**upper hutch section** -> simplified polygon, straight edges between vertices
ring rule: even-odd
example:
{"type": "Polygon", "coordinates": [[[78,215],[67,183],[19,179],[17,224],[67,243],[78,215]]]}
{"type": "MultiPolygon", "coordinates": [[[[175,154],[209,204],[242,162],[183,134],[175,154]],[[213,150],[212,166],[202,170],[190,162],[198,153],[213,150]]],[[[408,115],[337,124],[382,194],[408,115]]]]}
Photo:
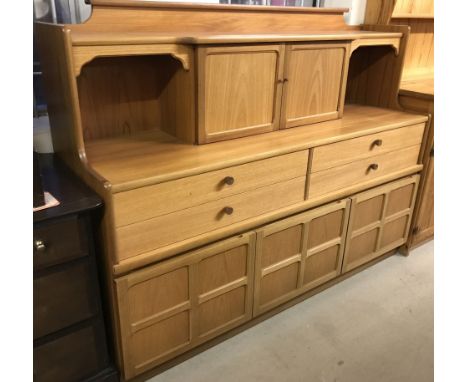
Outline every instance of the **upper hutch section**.
{"type": "Polygon", "coordinates": [[[149,142],[154,139],[160,149],[162,143],[175,139],[182,144],[204,144],[307,126],[310,131],[323,129],[322,122],[337,121],[332,130],[340,131],[346,102],[398,110],[397,94],[408,29],[396,26],[348,26],[342,16],[347,9],[306,8],[169,3],[135,0],[94,0],[91,18],[85,24],[61,25],[37,24],[44,64],[44,74],[51,89],[48,96],[54,145],[55,150],[68,156],[75,152],[73,159],[93,165],[99,158],[89,156],[96,142],[110,142],[111,152],[126,150],[126,139],[149,142]]]}

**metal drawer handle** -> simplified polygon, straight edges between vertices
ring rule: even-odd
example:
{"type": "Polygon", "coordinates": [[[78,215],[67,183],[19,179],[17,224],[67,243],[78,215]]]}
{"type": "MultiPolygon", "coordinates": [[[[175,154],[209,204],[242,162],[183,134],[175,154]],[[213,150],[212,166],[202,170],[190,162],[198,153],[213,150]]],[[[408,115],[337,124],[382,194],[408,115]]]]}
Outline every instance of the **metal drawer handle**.
{"type": "Polygon", "coordinates": [[[379,166],[377,165],[379,164],[374,163],[372,164],[368,167],[369,172],[371,170],[377,170],[379,166]]]}
{"type": "Polygon", "coordinates": [[[35,240],[34,244],[35,248],[38,252],[41,252],[45,251],[46,247],[45,243],[41,240],[35,240]]]}
{"type": "Polygon", "coordinates": [[[235,210],[231,207],[228,206],[223,208],[223,212],[228,215],[231,215],[234,211],[235,210]]]}
{"type": "Polygon", "coordinates": [[[230,176],[226,176],[228,177],[225,177],[223,181],[225,183],[223,184],[229,185],[233,185],[235,181],[234,177],[230,176]]]}
{"type": "Polygon", "coordinates": [[[382,139],[378,139],[376,140],[372,143],[371,148],[373,148],[375,146],[382,146],[383,142],[382,139]]]}

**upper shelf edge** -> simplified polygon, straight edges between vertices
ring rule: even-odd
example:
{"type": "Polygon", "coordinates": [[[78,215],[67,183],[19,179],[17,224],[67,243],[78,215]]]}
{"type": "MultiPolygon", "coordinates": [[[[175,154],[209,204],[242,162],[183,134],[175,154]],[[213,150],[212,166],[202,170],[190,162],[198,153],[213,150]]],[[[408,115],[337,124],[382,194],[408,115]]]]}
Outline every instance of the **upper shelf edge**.
{"type": "Polygon", "coordinates": [[[208,10],[220,10],[229,11],[231,10],[250,11],[281,12],[300,13],[344,14],[349,11],[349,8],[317,8],[307,7],[273,6],[251,5],[226,4],[194,3],[183,3],[141,0],[85,0],[86,3],[98,7],[130,7],[153,8],[195,9],[208,10]]]}

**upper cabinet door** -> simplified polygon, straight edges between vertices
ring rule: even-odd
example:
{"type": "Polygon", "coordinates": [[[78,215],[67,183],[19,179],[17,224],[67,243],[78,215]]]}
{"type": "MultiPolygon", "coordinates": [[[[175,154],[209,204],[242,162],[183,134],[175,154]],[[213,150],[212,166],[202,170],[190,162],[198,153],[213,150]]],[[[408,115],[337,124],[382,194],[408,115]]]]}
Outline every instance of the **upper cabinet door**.
{"type": "Polygon", "coordinates": [[[249,45],[245,46],[223,46],[198,48],[198,143],[207,143],[261,133],[268,132],[278,129],[279,125],[279,114],[281,98],[281,78],[283,71],[283,45],[249,45]]]}
{"type": "Polygon", "coordinates": [[[349,45],[340,43],[322,44],[317,44],[290,45],[286,46],[286,57],[281,120],[281,128],[288,128],[337,118],[341,117],[343,108],[349,57],[348,53],[349,45]]]}

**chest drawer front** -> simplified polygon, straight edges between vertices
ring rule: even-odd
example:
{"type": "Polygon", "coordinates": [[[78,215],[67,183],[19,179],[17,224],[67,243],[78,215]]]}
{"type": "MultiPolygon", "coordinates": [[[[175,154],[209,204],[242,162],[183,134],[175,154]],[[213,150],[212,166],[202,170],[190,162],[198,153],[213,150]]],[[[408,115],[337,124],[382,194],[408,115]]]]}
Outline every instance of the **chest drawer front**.
{"type": "Polygon", "coordinates": [[[105,343],[104,330],[102,322],[99,321],[34,348],[34,381],[43,382],[70,381],[79,381],[84,380],[95,375],[108,364],[107,351],[105,343]]]}
{"type": "Polygon", "coordinates": [[[202,234],[245,220],[303,201],[305,189],[305,176],[293,179],[232,196],[144,221],[118,228],[117,233],[117,252],[119,260],[121,260],[158,248],[202,234]]]}
{"type": "Polygon", "coordinates": [[[311,168],[311,172],[316,172],[353,162],[357,160],[371,157],[392,151],[420,144],[422,141],[425,125],[423,122],[422,124],[401,128],[361,137],[340,142],[318,147],[314,149],[313,156],[313,160],[311,168]]]}
{"type": "Polygon", "coordinates": [[[342,192],[348,188],[352,188],[361,183],[365,183],[412,167],[417,165],[418,158],[420,150],[420,145],[414,146],[365,159],[341,166],[310,174],[308,199],[314,199],[335,193],[342,192]]]}
{"type": "Polygon", "coordinates": [[[97,313],[97,290],[95,286],[94,275],[94,269],[89,261],[80,261],[80,262],[64,269],[38,277],[34,279],[34,339],[38,338],[56,331],[91,317],[97,313]]]}
{"type": "Polygon", "coordinates": [[[87,255],[88,251],[88,244],[85,221],[85,217],[74,216],[58,220],[50,224],[41,225],[34,228],[33,248],[34,258],[34,270],[61,263],[87,255]]]}
{"type": "Polygon", "coordinates": [[[308,151],[304,150],[299,152],[279,156],[211,172],[167,182],[130,191],[114,194],[114,201],[116,227],[122,226],[198,205],[289,179],[305,176],[307,171],[308,151]]]}

